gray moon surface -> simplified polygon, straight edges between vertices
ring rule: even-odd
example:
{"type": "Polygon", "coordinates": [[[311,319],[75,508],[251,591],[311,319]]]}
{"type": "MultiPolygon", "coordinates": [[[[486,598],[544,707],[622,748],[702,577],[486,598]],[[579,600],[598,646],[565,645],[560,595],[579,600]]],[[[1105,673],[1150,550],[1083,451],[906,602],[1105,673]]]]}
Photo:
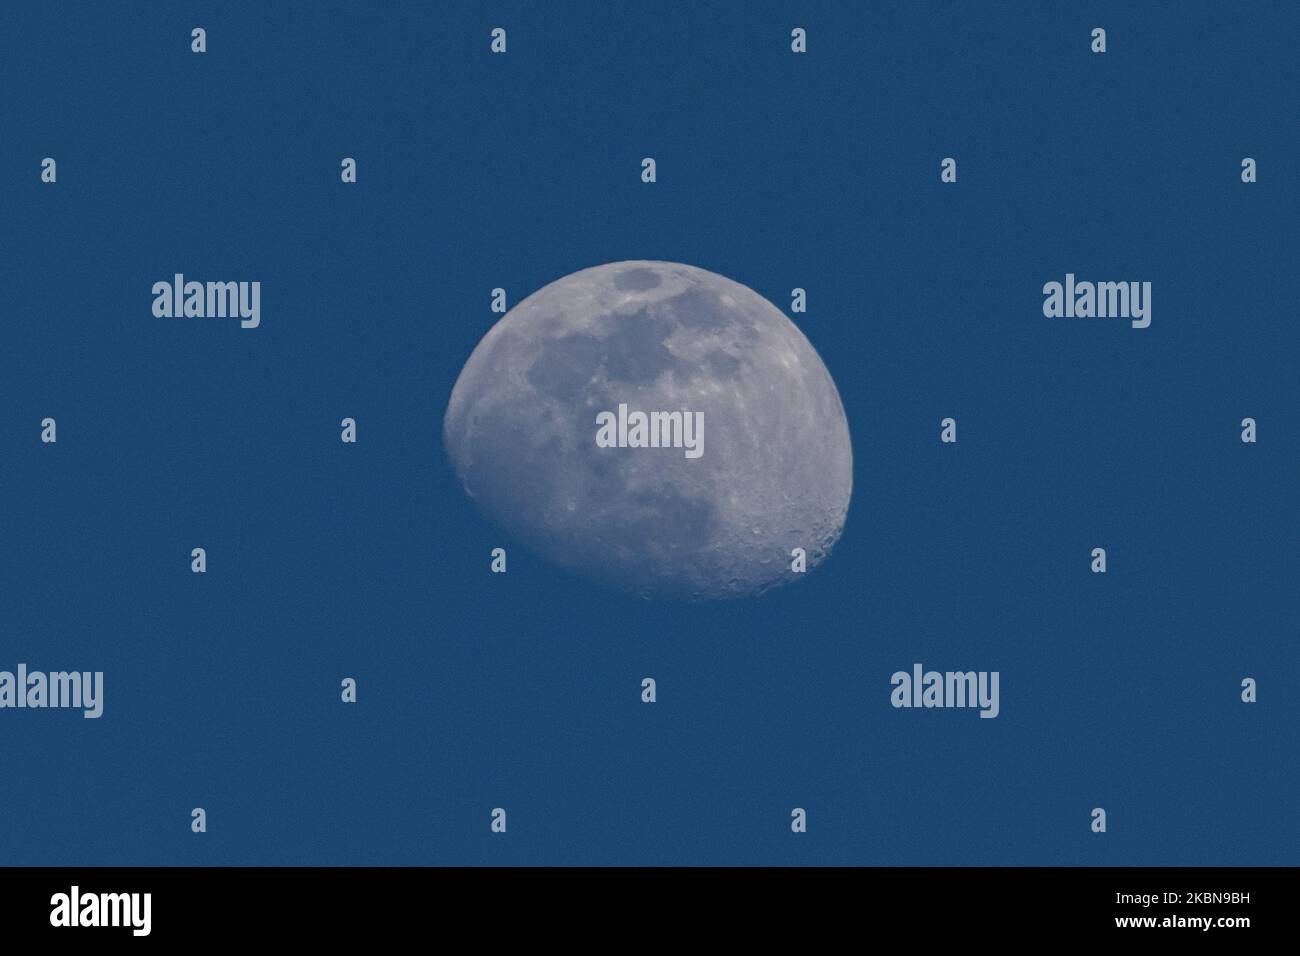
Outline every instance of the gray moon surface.
{"type": "Polygon", "coordinates": [[[584,269],[549,284],[515,306],[491,328],[473,352],[454,386],[444,420],[444,445],[466,492],[499,527],[557,565],[637,595],[707,600],[750,595],[806,576],[791,570],[793,548],[805,549],[808,571],[828,556],[844,527],[852,490],[852,453],[848,426],[838,391],[824,363],[802,332],[774,305],[746,286],[694,266],[659,261],[626,261],[584,269]],[[689,459],[680,447],[597,447],[597,415],[617,412],[621,403],[630,411],[703,413],[702,455],[689,459]]]}

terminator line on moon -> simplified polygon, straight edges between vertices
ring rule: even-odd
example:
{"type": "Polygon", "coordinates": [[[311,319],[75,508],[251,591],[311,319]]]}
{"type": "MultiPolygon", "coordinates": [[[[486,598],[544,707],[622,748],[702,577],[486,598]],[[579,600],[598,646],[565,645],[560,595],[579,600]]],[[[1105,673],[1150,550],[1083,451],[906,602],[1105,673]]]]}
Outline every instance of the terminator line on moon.
{"type": "Polygon", "coordinates": [[[628,261],[588,268],[553,282],[519,303],[486,334],[468,360],[452,391],[443,426],[448,455],[466,491],[497,524],[544,557],[574,572],[641,595],[713,599],[750,595],[804,576],[791,570],[792,550],[803,548],[809,570],[826,557],[843,530],[852,490],[852,451],[843,405],[829,372],[802,332],[770,302],[743,285],[703,269],[670,262],[628,261]],[[601,412],[618,412],[620,404],[634,410],[701,413],[704,454],[689,458],[678,448],[597,446],[597,418],[601,412]]]}

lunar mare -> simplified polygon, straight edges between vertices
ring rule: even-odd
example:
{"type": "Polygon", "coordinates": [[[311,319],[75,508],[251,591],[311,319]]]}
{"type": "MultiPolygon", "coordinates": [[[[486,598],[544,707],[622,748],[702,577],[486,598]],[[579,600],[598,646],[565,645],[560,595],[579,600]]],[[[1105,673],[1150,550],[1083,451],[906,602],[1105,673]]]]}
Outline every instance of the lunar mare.
{"type": "Polygon", "coordinates": [[[852,491],[852,454],[846,416],[835,384],[817,353],[799,329],[771,303],[740,283],[696,267],[669,262],[627,261],[585,269],[551,283],[516,305],[478,344],[454,386],[444,420],[445,448],[466,492],[501,527],[556,564],[639,595],[713,599],[749,595],[804,576],[791,570],[792,549],[804,548],[808,569],[823,561],[842,532],[852,491]],[[597,447],[597,416],[620,406],[701,414],[709,435],[706,452],[694,459],[670,448],[597,447]]]}

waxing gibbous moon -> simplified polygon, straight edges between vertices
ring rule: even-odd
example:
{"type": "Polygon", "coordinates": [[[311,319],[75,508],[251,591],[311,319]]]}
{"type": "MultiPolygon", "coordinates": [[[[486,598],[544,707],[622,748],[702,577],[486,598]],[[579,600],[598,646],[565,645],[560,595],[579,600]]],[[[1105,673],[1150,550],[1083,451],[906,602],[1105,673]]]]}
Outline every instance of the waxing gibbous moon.
{"type": "Polygon", "coordinates": [[[671,262],[625,261],[584,269],[553,282],[522,301],[492,327],[471,355],[454,386],[444,420],[445,447],[465,490],[493,521],[554,564],[640,595],[711,599],[746,596],[806,576],[792,570],[792,550],[803,548],[809,571],[827,556],[843,530],[852,490],[852,454],[846,417],[836,386],[820,357],[800,330],[776,306],[745,286],[706,270],[671,262]],[[618,415],[620,404],[629,412],[682,412],[701,424],[696,458],[683,447],[601,447],[597,442],[599,414],[618,415]]]}

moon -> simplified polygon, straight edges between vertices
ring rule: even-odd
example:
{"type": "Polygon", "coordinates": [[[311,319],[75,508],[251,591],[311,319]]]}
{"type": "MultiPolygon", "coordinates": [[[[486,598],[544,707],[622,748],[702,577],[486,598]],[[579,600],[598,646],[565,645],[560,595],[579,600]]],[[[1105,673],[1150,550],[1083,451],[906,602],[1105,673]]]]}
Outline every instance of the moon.
{"type": "Polygon", "coordinates": [[[796,549],[803,549],[809,572],[827,557],[843,530],[852,491],[852,453],[846,415],[832,376],[804,334],[775,305],[744,285],[698,267],[661,261],[624,261],[581,270],[551,283],[520,302],[489,330],[471,355],[454,386],[443,423],[446,452],[466,492],[498,526],[555,565],[640,596],[710,600],[748,596],[807,576],[796,569],[796,549]],[[689,458],[682,447],[599,447],[597,415],[618,412],[621,403],[630,411],[701,413],[700,456],[689,458]]]}

